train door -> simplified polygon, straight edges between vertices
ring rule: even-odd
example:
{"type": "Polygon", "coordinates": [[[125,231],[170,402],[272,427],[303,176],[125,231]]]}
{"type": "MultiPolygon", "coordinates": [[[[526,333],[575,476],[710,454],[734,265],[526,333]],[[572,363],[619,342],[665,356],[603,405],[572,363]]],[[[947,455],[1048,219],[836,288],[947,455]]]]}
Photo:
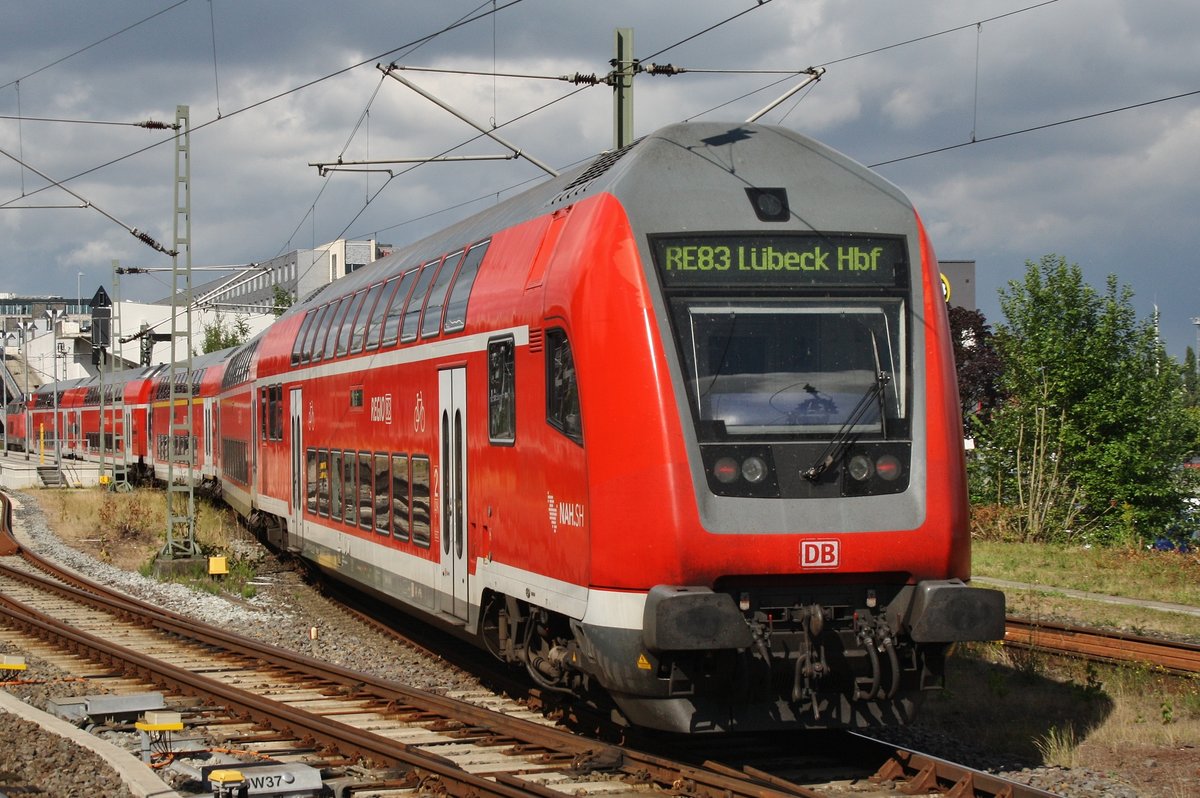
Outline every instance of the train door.
{"type": "MultiPolygon", "coordinates": [[[[290,388],[290,457],[291,479],[291,503],[289,517],[289,538],[287,545],[300,548],[302,540],[302,523],[305,500],[304,490],[305,482],[305,459],[303,441],[303,414],[302,391],[300,387],[290,388]]],[[[310,478],[316,478],[314,473],[310,478]]]]}
{"type": "Polygon", "coordinates": [[[439,371],[439,416],[438,431],[440,451],[439,484],[440,511],[439,520],[441,559],[441,574],[439,587],[441,610],[466,621],[469,613],[468,592],[468,544],[465,514],[467,505],[466,430],[466,368],[458,367],[439,371]]]}

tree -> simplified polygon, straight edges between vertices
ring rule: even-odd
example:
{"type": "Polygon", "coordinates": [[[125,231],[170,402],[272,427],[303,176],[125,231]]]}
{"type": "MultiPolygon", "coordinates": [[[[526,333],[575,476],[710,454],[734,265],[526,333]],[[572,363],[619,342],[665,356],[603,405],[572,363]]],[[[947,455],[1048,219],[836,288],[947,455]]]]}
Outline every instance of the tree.
{"type": "Polygon", "coordinates": [[[965,430],[973,431],[978,424],[987,418],[1000,401],[1001,394],[1002,363],[994,345],[994,336],[982,313],[953,305],[949,310],[949,319],[965,430]]]}
{"type": "Polygon", "coordinates": [[[279,317],[289,308],[294,304],[295,298],[291,293],[277,284],[273,286],[273,313],[275,317],[279,317]]]}
{"type": "Polygon", "coordinates": [[[1008,397],[977,440],[976,462],[973,469],[973,495],[1005,506],[1011,530],[1023,539],[1117,541],[1152,540],[1178,518],[1190,493],[1179,466],[1196,445],[1196,415],[1187,412],[1180,369],[1165,353],[1152,320],[1138,320],[1131,303],[1132,293],[1109,275],[1103,295],[1085,283],[1079,266],[1049,254],[1038,263],[1028,262],[1025,277],[1001,291],[1001,305],[1007,321],[997,329],[996,344],[1004,364],[1003,389],[1008,397]]]}
{"type": "Polygon", "coordinates": [[[222,314],[217,312],[212,323],[203,326],[203,353],[208,353],[240,345],[250,337],[250,329],[248,321],[242,316],[235,317],[231,328],[227,328],[222,314]]]}

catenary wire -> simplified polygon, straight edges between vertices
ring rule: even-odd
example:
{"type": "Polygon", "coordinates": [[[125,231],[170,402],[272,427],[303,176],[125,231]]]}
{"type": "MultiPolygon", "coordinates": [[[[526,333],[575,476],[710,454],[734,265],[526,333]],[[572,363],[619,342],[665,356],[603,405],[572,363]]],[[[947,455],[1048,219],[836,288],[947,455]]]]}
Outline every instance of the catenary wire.
{"type": "MultiPolygon", "coordinates": [[[[221,117],[193,126],[190,132],[195,133],[216,123],[224,121],[241,114],[347,73],[365,65],[375,63],[403,50],[428,42],[448,32],[485,18],[490,14],[502,11],[524,2],[524,0],[509,0],[494,11],[487,11],[451,24],[437,31],[425,35],[405,44],[320,77],[241,107],[221,117]]],[[[173,141],[177,138],[172,137],[135,150],[60,180],[59,183],[67,183],[141,154],[173,141]]],[[[51,186],[44,186],[24,196],[29,196],[51,188],[51,186]]],[[[10,204],[16,199],[0,203],[0,207],[10,204]]]]}
{"type": "Polygon", "coordinates": [[[180,0],[175,3],[92,43],[31,72],[6,83],[0,85],[1,90],[18,83],[66,61],[143,24],[184,4],[189,0],[180,0]]]}
{"type": "MultiPolygon", "coordinates": [[[[647,55],[641,61],[656,57],[710,32],[747,14],[771,2],[771,0],[759,0],[758,4],[730,16],[674,43],[647,55]]],[[[494,128],[499,129],[516,122],[577,94],[595,84],[582,86],[569,93],[518,116],[494,128]]],[[[417,164],[396,173],[386,181],[371,199],[372,202],[395,178],[408,173],[423,164],[417,164]]],[[[335,238],[341,238],[355,221],[365,212],[370,202],[367,202],[335,238]]],[[[438,154],[435,158],[449,153],[481,138],[485,134],[480,134],[438,154]]],[[[489,192],[486,196],[492,196],[495,192],[489,192]]],[[[517,75],[505,75],[513,77],[524,77],[517,75]]],[[[427,71],[440,71],[431,69],[427,71]]],[[[562,78],[552,78],[558,80],[562,78]]]]}
{"type": "Polygon", "coordinates": [[[971,139],[963,142],[869,164],[868,167],[875,168],[928,156],[966,147],[1057,127],[1151,106],[1162,103],[1200,95],[1200,90],[1194,90],[1173,95],[1056,121],[989,136],[971,139]]]}

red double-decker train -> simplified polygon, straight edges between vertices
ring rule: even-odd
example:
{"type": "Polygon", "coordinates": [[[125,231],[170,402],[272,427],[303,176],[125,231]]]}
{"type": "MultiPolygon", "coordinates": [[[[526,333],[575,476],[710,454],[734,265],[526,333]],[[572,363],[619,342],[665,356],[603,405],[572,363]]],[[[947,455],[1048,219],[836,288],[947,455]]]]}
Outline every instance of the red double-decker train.
{"type": "MultiPolygon", "coordinates": [[[[197,366],[190,403],[173,403],[156,370],[127,373],[119,447],[131,464],[153,473],[189,444],[169,440],[166,412],[195,412],[196,479],[219,480],[226,500],[272,541],[350,583],[475,640],[549,690],[609,697],[632,725],[687,733],[797,727],[858,727],[907,721],[922,689],[940,686],[950,644],[1003,637],[1003,594],[972,588],[962,438],[949,332],[936,259],[915,209],[899,190],[855,162],[795,132],[761,125],[692,124],[670,126],[384,258],[305,299],[250,343],[197,366]]],[[[99,424],[98,411],[81,402],[79,427],[99,424]]]]}

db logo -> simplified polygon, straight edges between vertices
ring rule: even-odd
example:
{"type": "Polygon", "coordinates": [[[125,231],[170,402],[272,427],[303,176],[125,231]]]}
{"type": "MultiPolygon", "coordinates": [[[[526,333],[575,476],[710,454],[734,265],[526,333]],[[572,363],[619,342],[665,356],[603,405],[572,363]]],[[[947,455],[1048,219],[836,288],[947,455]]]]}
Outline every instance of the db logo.
{"type": "Polygon", "coordinates": [[[826,541],[801,541],[800,546],[800,564],[802,568],[837,568],[840,563],[840,541],[836,540],[826,541]]]}

